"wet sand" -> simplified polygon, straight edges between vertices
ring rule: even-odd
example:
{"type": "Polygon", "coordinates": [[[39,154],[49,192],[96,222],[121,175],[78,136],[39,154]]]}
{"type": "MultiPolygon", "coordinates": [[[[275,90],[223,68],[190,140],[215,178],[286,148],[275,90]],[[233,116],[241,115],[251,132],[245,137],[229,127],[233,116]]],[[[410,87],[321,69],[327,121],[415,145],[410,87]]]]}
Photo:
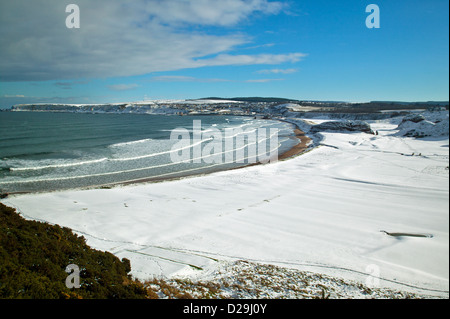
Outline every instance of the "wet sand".
{"type": "Polygon", "coordinates": [[[279,154],[278,160],[282,160],[295,156],[302,154],[303,152],[307,150],[311,140],[304,132],[297,128],[294,131],[294,136],[291,138],[296,138],[300,140],[300,142],[289,150],[280,155],[279,154]]]}
{"type": "MultiPolygon", "coordinates": [[[[138,179],[122,182],[115,183],[102,186],[103,187],[112,187],[118,185],[126,185],[143,183],[156,182],[160,182],[180,179],[190,177],[207,175],[208,174],[223,171],[234,170],[257,165],[262,165],[262,163],[259,162],[255,163],[244,165],[237,167],[226,169],[220,169],[209,171],[206,169],[202,169],[205,171],[198,173],[182,174],[176,175],[172,177],[153,177],[138,179]]],[[[294,130],[294,134],[290,138],[299,140],[300,142],[287,151],[283,153],[278,155],[278,160],[285,160],[299,155],[305,152],[308,148],[310,144],[311,140],[303,131],[296,127],[294,130]]]]}
{"type": "MultiPolygon", "coordinates": [[[[148,177],[113,183],[83,187],[80,189],[86,189],[111,188],[117,186],[121,186],[145,183],[151,183],[168,181],[177,180],[190,177],[201,176],[223,171],[234,170],[257,165],[262,165],[262,163],[258,162],[257,163],[247,164],[240,166],[227,169],[217,169],[199,168],[197,173],[193,172],[193,173],[178,174],[174,173],[172,176],[162,177],[148,177]]],[[[289,123],[295,126],[294,133],[290,138],[299,140],[299,143],[294,146],[290,149],[283,153],[278,155],[278,160],[285,160],[299,155],[307,150],[311,140],[308,136],[294,124],[289,123]]],[[[13,192],[4,194],[6,198],[9,195],[33,193],[40,193],[38,192],[25,192],[13,192]]]]}

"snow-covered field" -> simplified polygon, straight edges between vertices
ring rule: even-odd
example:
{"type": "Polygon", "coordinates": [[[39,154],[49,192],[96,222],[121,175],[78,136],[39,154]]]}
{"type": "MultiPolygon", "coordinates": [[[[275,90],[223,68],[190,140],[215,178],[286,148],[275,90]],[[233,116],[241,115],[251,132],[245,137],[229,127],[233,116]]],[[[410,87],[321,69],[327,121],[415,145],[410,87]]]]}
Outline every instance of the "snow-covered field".
{"type": "Polygon", "coordinates": [[[397,136],[399,119],[371,122],[371,128],[379,134],[325,132],[318,147],[300,156],[284,161],[167,182],[119,187],[108,189],[77,190],[39,194],[15,195],[1,201],[7,205],[15,207],[27,218],[45,221],[70,228],[86,237],[88,244],[95,248],[108,251],[131,260],[132,275],[145,281],[153,276],[207,278],[226,262],[241,260],[319,273],[361,283],[419,293],[448,297],[449,285],[449,150],[448,124],[446,136],[429,137],[421,139],[397,136]]]}

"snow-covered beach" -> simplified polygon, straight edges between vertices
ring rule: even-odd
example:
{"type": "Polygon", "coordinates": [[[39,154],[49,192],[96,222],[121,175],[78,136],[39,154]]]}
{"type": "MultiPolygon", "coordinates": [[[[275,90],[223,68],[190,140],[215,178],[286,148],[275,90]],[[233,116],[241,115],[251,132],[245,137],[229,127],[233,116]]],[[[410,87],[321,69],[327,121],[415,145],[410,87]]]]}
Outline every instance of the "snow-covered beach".
{"type": "MultiPolygon", "coordinates": [[[[86,238],[89,245],[97,249],[109,251],[121,258],[125,257],[131,261],[132,273],[138,279],[145,280],[155,276],[200,278],[207,278],[225,263],[243,260],[318,273],[366,284],[370,281],[377,286],[449,298],[449,157],[448,112],[439,112],[447,124],[446,136],[434,133],[431,137],[420,138],[399,136],[401,118],[371,121],[370,125],[376,135],[359,132],[321,132],[322,138],[314,149],[289,160],[172,181],[114,187],[110,189],[75,190],[37,194],[15,195],[2,200],[4,204],[17,208],[24,217],[69,227],[86,238]]],[[[290,119],[303,129],[305,125],[300,119],[290,119]]],[[[327,120],[308,119],[319,124],[327,120]]],[[[431,130],[422,123],[420,129],[431,130]]],[[[408,131],[415,125],[407,125],[408,131]]]]}

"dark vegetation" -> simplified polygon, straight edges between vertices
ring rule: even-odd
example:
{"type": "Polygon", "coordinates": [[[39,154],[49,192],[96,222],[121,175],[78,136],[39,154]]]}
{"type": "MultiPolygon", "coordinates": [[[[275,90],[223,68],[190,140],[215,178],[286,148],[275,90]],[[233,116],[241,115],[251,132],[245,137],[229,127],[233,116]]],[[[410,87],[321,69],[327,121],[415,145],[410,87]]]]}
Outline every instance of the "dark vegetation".
{"type": "Polygon", "coordinates": [[[300,101],[291,99],[272,97],[236,97],[230,98],[212,97],[208,97],[206,98],[202,98],[198,100],[218,100],[237,101],[253,103],[297,103],[300,101]]]}
{"type": "Polygon", "coordinates": [[[157,298],[156,294],[141,283],[132,279],[128,274],[131,270],[129,260],[125,259],[120,260],[110,253],[95,250],[86,245],[85,238],[74,234],[70,229],[39,222],[25,220],[13,209],[0,203],[0,298],[64,299],[69,298],[98,299],[115,298],[120,299],[157,298]],[[64,271],[69,264],[76,264],[80,270],[80,289],[66,288],[66,279],[69,274],[64,271]]]}
{"type": "Polygon", "coordinates": [[[449,108],[449,102],[441,101],[415,102],[380,101],[376,101],[356,103],[352,103],[341,101],[310,101],[273,97],[235,97],[231,98],[211,97],[199,99],[205,99],[240,101],[250,103],[272,103],[276,104],[293,103],[308,107],[315,107],[319,109],[315,111],[323,112],[340,113],[340,112],[351,113],[370,113],[388,110],[396,110],[400,111],[404,110],[425,109],[433,109],[442,107],[448,110],[449,108]]]}

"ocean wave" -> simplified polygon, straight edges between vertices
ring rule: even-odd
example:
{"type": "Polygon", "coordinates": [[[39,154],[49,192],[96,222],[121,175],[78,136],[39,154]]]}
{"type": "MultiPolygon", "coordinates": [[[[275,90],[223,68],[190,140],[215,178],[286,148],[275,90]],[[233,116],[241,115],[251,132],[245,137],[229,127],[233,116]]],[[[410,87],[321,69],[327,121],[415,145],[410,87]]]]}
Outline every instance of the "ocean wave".
{"type": "Polygon", "coordinates": [[[117,162],[129,161],[142,159],[154,157],[158,156],[172,153],[180,151],[186,149],[192,148],[195,146],[211,140],[213,139],[211,138],[207,138],[209,139],[203,139],[197,142],[193,143],[188,146],[183,147],[176,149],[168,151],[161,152],[136,156],[132,157],[124,158],[116,158],[110,159],[110,161],[117,162]]]}
{"type": "MultiPolygon", "coordinates": [[[[234,152],[245,148],[252,145],[261,143],[270,139],[268,138],[259,140],[254,143],[246,144],[244,146],[230,150],[199,157],[192,159],[190,158],[186,160],[173,163],[174,162],[147,167],[111,172],[100,173],[94,174],[62,177],[48,178],[30,180],[12,181],[0,182],[0,185],[5,184],[22,184],[42,182],[52,182],[78,179],[99,177],[130,173],[166,167],[183,164],[195,163],[195,161],[200,160],[214,156],[223,155],[230,152],[234,152]]],[[[167,175],[174,175],[193,170],[199,170],[212,167],[233,164],[242,164],[245,160],[252,159],[252,161],[256,162],[257,157],[262,154],[256,154],[252,156],[245,156],[239,159],[236,159],[232,161],[208,165],[197,168],[187,170],[177,171],[170,173],[159,175],[150,176],[147,178],[161,177],[167,175]]],[[[277,143],[278,145],[274,148],[266,152],[271,154],[281,147],[281,143],[277,143]]]]}
{"type": "Polygon", "coordinates": [[[18,172],[23,171],[31,171],[47,169],[62,168],[78,166],[103,162],[109,160],[106,158],[103,158],[99,159],[86,161],[69,163],[61,164],[51,164],[43,166],[27,167],[10,167],[9,170],[18,172]]]}
{"type": "MultiPolygon", "coordinates": [[[[247,126],[255,126],[254,122],[251,118],[250,120],[246,120],[246,122],[236,125],[224,126],[228,123],[217,124],[215,123],[208,125],[204,125],[203,122],[200,128],[201,128],[201,132],[207,132],[215,130],[221,130],[228,128],[241,128],[247,126]]],[[[170,129],[160,129],[161,132],[186,131],[193,134],[194,128],[188,127],[176,127],[178,128],[170,129]]],[[[274,124],[266,124],[266,126],[269,126],[274,124]]]]}
{"type": "Polygon", "coordinates": [[[98,159],[79,162],[66,163],[60,164],[51,164],[38,166],[22,167],[8,167],[8,171],[18,172],[31,171],[35,171],[49,169],[66,168],[99,163],[107,161],[112,162],[121,162],[145,159],[149,158],[181,151],[185,149],[192,148],[197,145],[209,141],[213,138],[209,138],[193,143],[188,146],[183,147],[176,149],[168,151],[161,152],[142,155],[132,157],[120,158],[104,158],[98,159]]]}
{"type": "MultiPolygon", "coordinates": [[[[49,169],[67,168],[85,165],[95,164],[107,161],[110,162],[122,162],[145,159],[178,152],[187,149],[193,148],[198,145],[203,143],[208,142],[213,140],[213,138],[207,138],[190,144],[187,146],[179,148],[161,152],[154,153],[122,158],[103,158],[92,160],[77,162],[58,164],[51,164],[39,166],[23,167],[9,167],[5,170],[16,172],[35,171],[49,169]]],[[[224,140],[251,133],[253,133],[258,130],[256,128],[248,131],[240,131],[233,135],[229,136],[225,134],[223,138],[224,140]]],[[[142,143],[146,141],[150,141],[152,139],[146,139],[130,142],[113,144],[119,146],[120,144],[125,145],[129,145],[135,143],[142,143]]],[[[268,139],[262,139],[257,142],[258,144],[268,139]]],[[[274,133],[267,138],[270,138],[278,133],[274,133]]],[[[246,144],[246,146],[251,144],[246,144]]]]}
{"type": "Polygon", "coordinates": [[[154,139],[148,138],[144,139],[138,140],[127,142],[123,142],[109,145],[109,147],[120,147],[132,145],[143,143],[147,142],[154,141],[154,139]]]}

